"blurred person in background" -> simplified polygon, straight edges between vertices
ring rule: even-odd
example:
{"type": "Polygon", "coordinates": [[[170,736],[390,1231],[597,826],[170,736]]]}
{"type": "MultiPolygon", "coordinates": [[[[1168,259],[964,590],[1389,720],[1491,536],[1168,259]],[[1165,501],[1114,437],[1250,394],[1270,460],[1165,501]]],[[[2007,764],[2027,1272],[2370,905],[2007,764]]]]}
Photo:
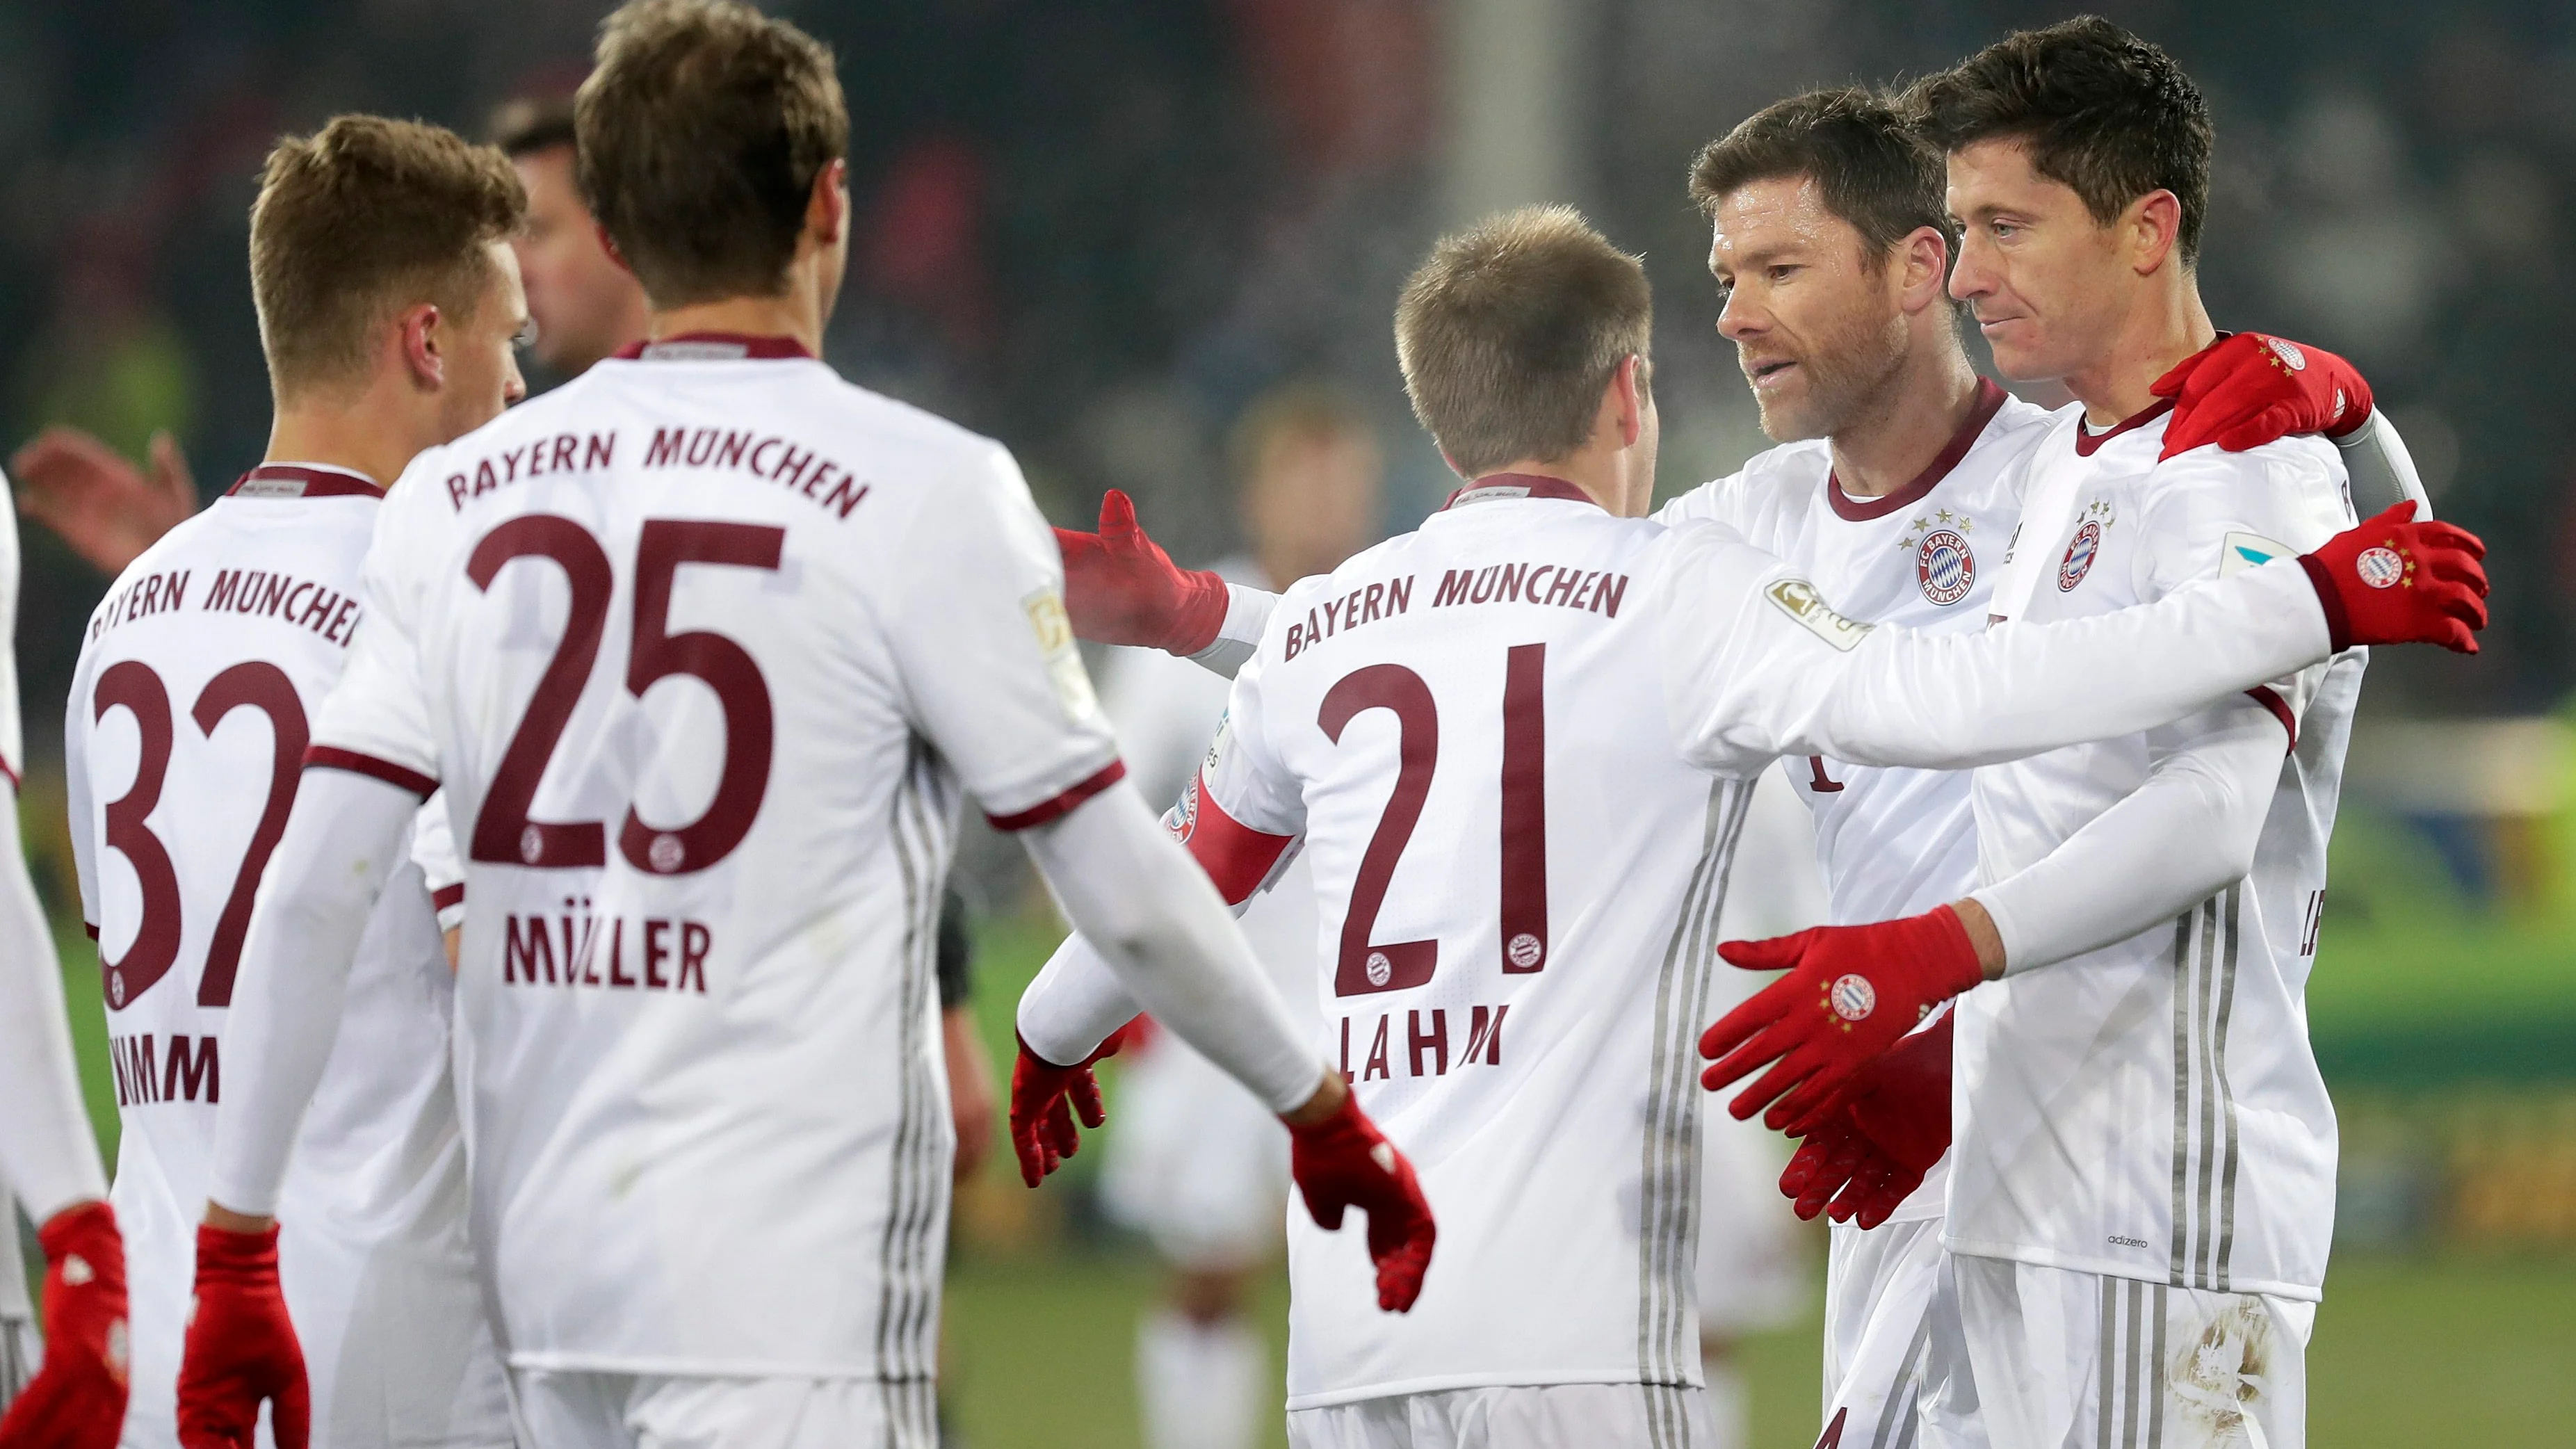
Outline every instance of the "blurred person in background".
{"type": "Polygon", "coordinates": [[[540,364],[566,381],[646,336],[647,305],[642,286],[609,248],[602,231],[582,200],[575,178],[575,138],[572,99],[566,97],[512,100],[496,111],[490,127],[493,140],[510,159],[529,195],[529,225],[514,242],[536,331],[532,350],[540,364]]]}
{"type": "MultiPolygon", "coordinates": [[[[1288,1137],[1261,1103],[1178,1038],[1146,1028],[1123,1050],[1119,1121],[1108,1137],[1102,1191],[1110,1215],[1147,1235],[1172,1271],[1166,1297],[1139,1325],[1135,1370],[1147,1449],[1249,1449],[1282,1410],[1262,1335],[1247,1311],[1256,1273],[1281,1250],[1288,1178],[1288,1137]]],[[[1330,570],[1378,536],[1384,463],[1373,429],[1349,402],[1323,385],[1291,383],[1257,400],[1233,430],[1239,520],[1247,551],[1213,565],[1223,576],[1275,589],[1330,570]]],[[[1149,802],[1179,798],[1227,707],[1226,680],[1159,651],[1119,648],[1104,661],[1100,692],[1132,774],[1149,802]]],[[[1311,875],[1301,858],[1240,918],[1246,937],[1306,1030],[1317,1030],[1313,971],[1318,927],[1311,875]]]]}

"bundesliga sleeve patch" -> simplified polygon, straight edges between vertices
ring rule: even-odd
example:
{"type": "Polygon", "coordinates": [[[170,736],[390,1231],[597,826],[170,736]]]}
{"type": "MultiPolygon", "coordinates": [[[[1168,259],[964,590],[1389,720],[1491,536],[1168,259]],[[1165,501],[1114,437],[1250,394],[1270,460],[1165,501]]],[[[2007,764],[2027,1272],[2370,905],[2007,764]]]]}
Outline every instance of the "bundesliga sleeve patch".
{"type": "Polygon", "coordinates": [[[1023,598],[1023,606],[1046,666],[1049,681],[1058,702],[1070,721],[1080,722],[1098,713],[1097,699],[1083,665],[1060,591],[1047,586],[1023,598]]]}
{"type": "Polygon", "coordinates": [[[2284,545],[2259,535],[2243,532],[2229,532],[2223,542],[2220,578],[2226,578],[2274,559],[2292,555],[2295,551],[2284,545]]]}
{"type": "Polygon", "coordinates": [[[1765,596],[1791,618],[1835,649],[1846,652],[1856,647],[1874,626],[1847,618],[1834,611],[1809,581],[1792,578],[1778,581],[1765,590],[1765,596]]]}

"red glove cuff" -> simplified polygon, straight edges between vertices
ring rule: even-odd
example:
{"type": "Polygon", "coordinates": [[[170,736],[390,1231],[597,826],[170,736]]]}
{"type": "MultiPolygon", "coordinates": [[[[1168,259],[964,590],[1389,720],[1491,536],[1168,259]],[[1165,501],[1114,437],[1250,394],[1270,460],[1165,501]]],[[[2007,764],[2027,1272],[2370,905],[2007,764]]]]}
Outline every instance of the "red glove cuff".
{"type": "Polygon", "coordinates": [[[57,1213],[38,1229],[38,1238],[48,1262],[56,1262],[74,1253],[94,1261],[109,1257],[122,1262],[122,1241],[112,1209],[104,1201],[92,1201],[57,1213]]]}
{"type": "Polygon", "coordinates": [[[2328,626],[2331,652],[2340,653],[2352,647],[2352,629],[2344,603],[2327,564],[2312,554],[2297,555],[2297,561],[2309,578],[2328,626]]]}
{"type": "Polygon", "coordinates": [[[197,1232],[196,1281],[246,1283],[277,1278],[279,1226],[273,1223],[261,1232],[239,1232],[201,1223],[197,1232]]]}
{"type": "Polygon", "coordinates": [[[1943,999],[1966,991],[1984,981],[1984,971],[1975,946],[1965,926],[1951,905],[1945,904],[1925,913],[1927,957],[1939,972],[1934,984],[1944,988],[1943,999]]]}

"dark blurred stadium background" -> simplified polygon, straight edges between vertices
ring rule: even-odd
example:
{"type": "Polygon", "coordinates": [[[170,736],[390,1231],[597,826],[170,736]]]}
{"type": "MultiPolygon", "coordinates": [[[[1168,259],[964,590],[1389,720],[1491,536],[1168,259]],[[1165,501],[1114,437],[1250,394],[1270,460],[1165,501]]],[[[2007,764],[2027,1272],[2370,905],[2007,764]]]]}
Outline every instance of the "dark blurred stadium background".
{"type": "MultiPolygon", "coordinates": [[[[828,355],[848,375],[1005,439],[1058,521],[1077,522],[1116,484],[1183,556],[1218,553],[1232,528],[1220,439],[1242,405],[1283,378],[1334,378],[1377,411],[1394,466],[1387,527],[1407,527],[1444,488],[1439,462],[1405,417],[1387,327],[1398,280],[1436,230],[1496,204],[1571,199],[1649,262],[1663,309],[1657,356],[1668,492],[1721,473],[1762,445],[1702,268],[1707,236],[1681,185],[1690,152],[1767,100],[1813,84],[1914,75],[2073,7],[1962,0],[805,0],[775,5],[836,47],[850,103],[859,229],[828,355]]],[[[2313,1353],[2318,1445],[2576,1442],[2576,762],[2568,700],[2576,679],[2576,509],[2576,9],[2564,1],[2162,0],[2101,8],[2176,53],[2212,97],[2220,152],[2203,287],[2222,326],[2279,330],[2359,362],[2412,445],[2440,510],[2489,539],[2498,619],[2476,661],[2418,654],[2376,665],[2347,790],[2312,1020],[2347,1126],[2340,1251],[2313,1353]]],[[[8,0],[0,20],[0,446],[72,421],[138,458],[156,429],[180,438],[207,493],[258,458],[269,420],[243,255],[254,167],[274,137],[349,109],[417,116],[476,132],[497,101],[577,83],[600,0],[8,0]]],[[[958,1420],[979,1445],[1133,1443],[1126,1348],[1147,1273],[1070,1189],[1025,1195],[996,1168],[961,1204],[950,1379],[958,1420]]],[[[59,720],[81,623],[107,582],[31,524],[17,637],[31,756],[27,835],[63,922],[76,922],[60,820],[59,720]]],[[[982,1014],[1005,1062],[1010,1002],[1057,930],[1000,849],[971,849],[966,877],[984,920],[982,1014]]],[[[1804,1328],[1757,1344],[1762,1444],[1804,1444],[1813,1432],[1814,1333],[1804,1328]]],[[[73,928],[64,961],[92,1048],[99,1011],[93,954],[73,928]]]]}

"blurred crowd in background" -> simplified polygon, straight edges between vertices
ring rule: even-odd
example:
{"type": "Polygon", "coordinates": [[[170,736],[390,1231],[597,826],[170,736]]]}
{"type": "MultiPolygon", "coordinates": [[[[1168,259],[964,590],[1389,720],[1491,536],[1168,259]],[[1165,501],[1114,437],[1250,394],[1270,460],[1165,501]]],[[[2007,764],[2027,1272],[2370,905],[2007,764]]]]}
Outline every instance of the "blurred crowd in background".
{"type": "MultiPolygon", "coordinates": [[[[1560,58],[1554,95],[1532,96],[1507,63],[1485,78],[1437,0],[807,0],[777,6],[835,46],[850,101],[859,227],[830,359],[853,377],[1007,440],[1059,521],[1081,519],[1108,485],[1126,486],[1178,554],[1213,557],[1233,542],[1220,439],[1247,402],[1286,378],[1333,379],[1380,417],[1389,445],[1388,525],[1405,526],[1443,491],[1443,470],[1405,417],[1388,332],[1393,292],[1427,240],[1463,210],[1454,133],[1463,114],[1536,110],[1549,173],[1619,241],[1646,254],[1662,304],[1658,362],[1668,491],[1724,471],[1762,445],[1702,268],[1707,236],[1681,184],[1691,151],[1762,103],[1811,84],[1920,75],[2017,25],[2061,19],[2067,8],[2004,0],[1513,0],[1560,58]]],[[[2175,53],[2209,93],[2219,118],[2218,172],[2203,285],[2222,326],[2276,330],[2344,352],[2364,368],[2414,448],[2441,509],[2490,539],[2501,605],[2482,660],[2414,659],[2375,673],[2373,708],[2413,714],[2548,711],[2576,679],[2576,573],[2551,562],[2576,540],[2576,413],[2563,402],[2576,309],[2565,240],[2576,199],[2576,11],[2551,0],[2478,0],[2436,7],[2356,0],[2240,5],[2165,0],[2104,8],[2175,53]]],[[[51,420],[78,423],[138,459],[157,429],[178,437],[209,494],[258,457],[268,421],[243,253],[255,164],[274,137],[351,108],[420,116],[474,132],[505,97],[570,90],[601,6],[588,0],[20,0],[0,10],[0,424],[11,446],[51,420]]],[[[106,582],[32,531],[18,643],[31,742],[52,737],[82,618],[106,582]]]]}

